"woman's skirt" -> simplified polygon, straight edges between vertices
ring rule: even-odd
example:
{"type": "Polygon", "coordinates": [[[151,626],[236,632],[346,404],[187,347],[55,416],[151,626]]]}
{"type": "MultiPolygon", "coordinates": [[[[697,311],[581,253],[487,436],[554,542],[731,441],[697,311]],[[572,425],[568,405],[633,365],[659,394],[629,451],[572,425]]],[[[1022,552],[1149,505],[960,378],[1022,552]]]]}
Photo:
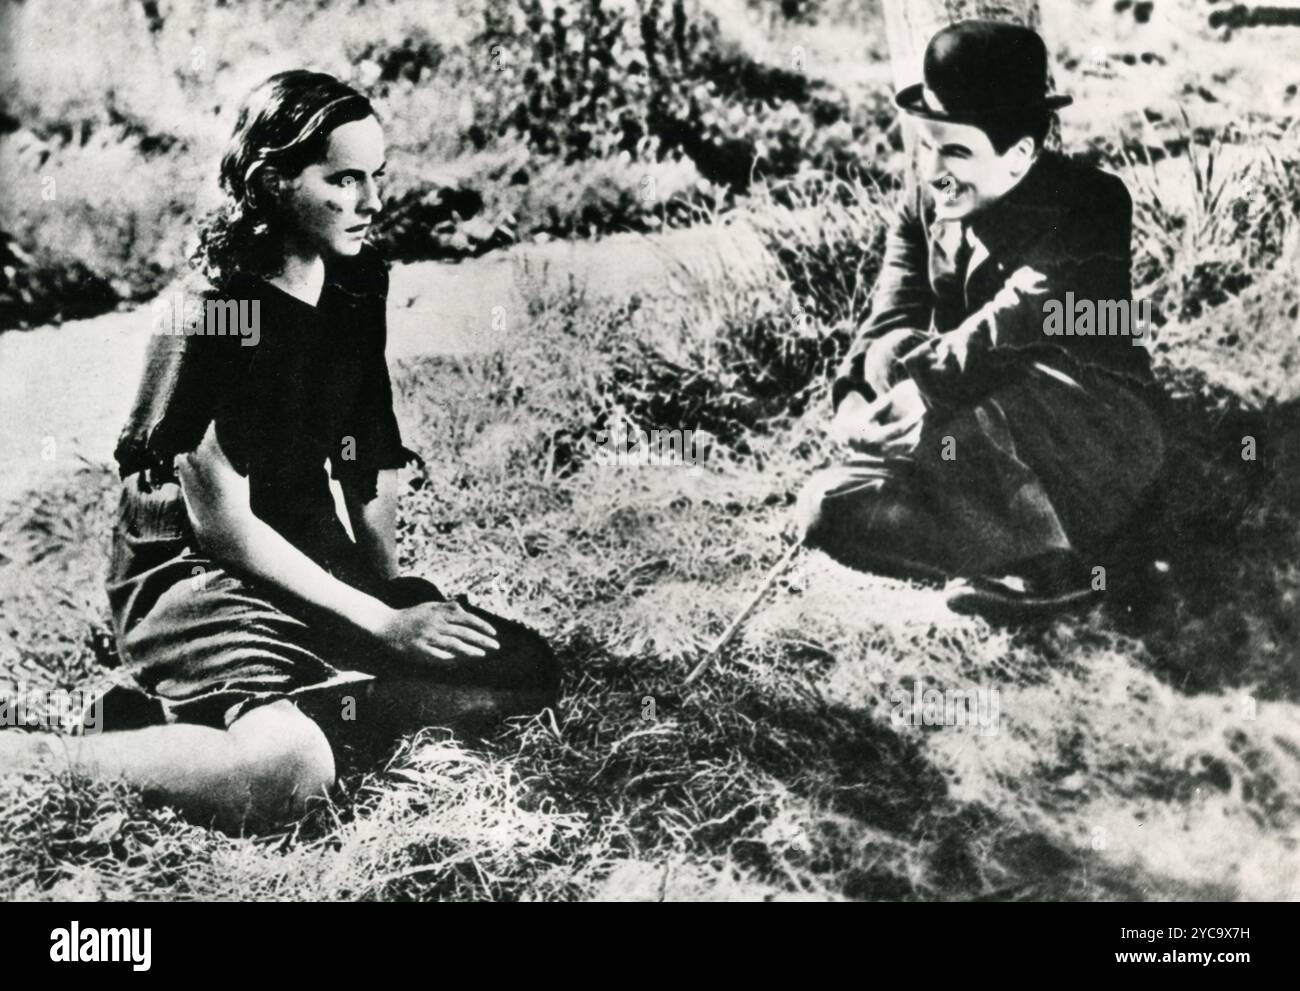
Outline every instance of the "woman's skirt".
{"type": "MultiPolygon", "coordinates": [[[[218,564],[196,548],[176,483],[149,486],[137,475],[126,478],[113,539],[108,591],[121,666],[103,700],[102,725],[107,730],[178,721],[223,729],[255,707],[283,699],[292,700],[310,714],[343,711],[370,692],[374,683],[388,677],[411,677],[412,667],[396,663],[381,646],[333,617],[313,611],[275,588],[218,564]]],[[[491,691],[531,693],[553,699],[559,685],[559,664],[544,638],[521,624],[489,613],[459,597],[460,604],[495,627],[500,648],[464,667],[464,674],[430,673],[426,686],[429,693],[455,692],[469,686],[491,691]]],[[[363,589],[396,609],[447,599],[433,584],[417,577],[367,581],[363,589]]]]}

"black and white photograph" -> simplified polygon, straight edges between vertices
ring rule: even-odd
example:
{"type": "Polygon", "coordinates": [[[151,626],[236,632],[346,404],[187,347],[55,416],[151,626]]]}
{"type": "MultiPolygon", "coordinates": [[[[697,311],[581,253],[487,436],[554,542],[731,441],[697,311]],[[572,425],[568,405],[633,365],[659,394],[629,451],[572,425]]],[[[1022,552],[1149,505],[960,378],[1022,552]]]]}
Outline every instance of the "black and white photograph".
{"type": "MultiPolygon", "coordinates": [[[[1253,954],[1243,903],[1300,901],[1300,1],[1146,0],[0,0],[0,898],[23,903],[715,902],[1036,903],[1128,903],[1088,948],[1115,972],[1153,962],[1240,973],[1253,954]],[[1177,918],[1136,903],[1220,903],[1177,918]]],[[[150,942],[67,911],[22,950],[34,959],[150,970],[150,942]]]]}

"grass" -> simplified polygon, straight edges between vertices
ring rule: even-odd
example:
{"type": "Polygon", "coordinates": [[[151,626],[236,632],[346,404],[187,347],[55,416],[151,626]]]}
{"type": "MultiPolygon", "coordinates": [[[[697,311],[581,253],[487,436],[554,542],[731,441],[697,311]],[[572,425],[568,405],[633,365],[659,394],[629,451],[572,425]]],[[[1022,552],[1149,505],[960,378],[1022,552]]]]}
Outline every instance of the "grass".
{"type": "MultiPolygon", "coordinates": [[[[753,216],[785,275],[760,289],[682,275],[677,292],[603,303],[573,284],[529,289],[529,336],[496,354],[414,359],[396,374],[408,437],[430,466],[408,478],[399,521],[403,567],[540,627],[557,645],[567,667],[561,706],[471,749],[434,728],[403,744],[386,767],[349,773],[331,806],[281,836],[232,838],[191,825],[118,789],[36,777],[5,779],[0,874],[16,898],[421,899],[1057,899],[1288,898],[1297,895],[1293,832],[1300,817],[1300,695],[1295,640],[1298,594],[1295,458],[1290,392],[1294,203],[1279,184],[1261,193],[1292,214],[1277,252],[1242,293],[1161,331],[1160,372],[1205,419],[1187,430],[1204,495],[1167,510],[1172,566],[1157,588],[1130,589],[1093,613],[1030,630],[1003,630],[947,613],[935,589],[849,572],[813,554],[802,558],[719,663],[688,691],[683,676],[781,552],[783,519],[808,472],[831,456],[818,427],[826,375],[872,276],[873,248],[853,268],[835,264],[842,244],[876,245],[881,206],[872,191],[828,188],[795,201],[758,197],[753,216]],[[647,427],[707,429],[714,440],[701,469],[608,467],[593,457],[594,432],[621,415],[647,427]],[[896,692],[924,687],[998,692],[999,732],[891,723],[896,692]],[[1250,487],[1226,438],[1248,417],[1275,431],[1250,487]],[[1234,508],[1209,526],[1205,506],[1234,508]],[[859,205],[832,211],[832,195],[859,205]]],[[[100,591],[115,485],[107,466],[79,465],[0,522],[7,560],[0,562],[0,668],[35,684],[79,684],[98,676],[87,634],[105,622],[100,591]]]]}
{"type": "MultiPolygon", "coordinates": [[[[1300,428],[1296,413],[1300,150],[1293,118],[1242,119],[1207,146],[1194,122],[1168,112],[1170,139],[1156,156],[1106,99],[1093,100],[1081,150],[1123,172],[1135,202],[1135,277],[1162,320],[1154,357],[1178,436],[1166,495],[1129,534],[1140,561],[1096,611],[1034,629],[1006,630],[947,613],[936,589],[846,571],[814,554],[801,559],[710,672],[687,691],[681,681],[781,552],[784,519],[808,474],[834,457],[820,431],[828,374],[868,307],[890,195],[867,184],[807,174],[757,188],[735,214],[757,230],[779,275],[761,284],[680,269],[673,287],[613,301],[524,273],[529,333],[493,354],[411,360],[395,370],[406,438],[429,466],[407,477],[399,521],[402,567],[535,625],[555,642],[567,668],[560,706],[471,747],[434,728],[401,744],[384,767],[348,770],[330,805],[277,836],[231,837],[192,825],[122,789],[42,776],[0,778],[0,882],[14,899],[480,900],[993,899],[1292,899],[1300,895],[1296,848],[1300,808],[1300,428]],[[620,417],[645,428],[706,430],[711,443],[701,469],[605,467],[594,456],[595,433],[620,417]],[[897,694],[915,687],[998,692],[999,733],[891,722],[897,694]],[[1257,441],[1257,460],[1241,458],[1245,437],[1257,441]]],[[[429,35],[425,4],[367,4],[368,17],[320,18],[277,0],[249,0],[267,15],[241,21],[249,4],[169,15],[150,35],[144,70],[123,71],[119,44],[85,52],[123,24],[60,0],[45,16],[84,25],[18,55],[12,113],[59,127],[0,145],[0,172],[58,175],[60,200],[15,199],[7,226],[146,287],[166,277],[201,179],[186,163],[214,160],[219,121],[192,108],[230,101],[271,65],[261,24],[289,24],[275,47],[345,75],[399,68],[385,99],[395,166],[410,182],[495,190],[497,211],[580,235],[637,210],[649,175],[668,222],[674,209],[716,224],[691,163],[529,161],[530,183],[513,185],[517,147],[505,141],[462,155],[463,106],[494,103],[475,78],[469,39],[429,35]],[[443,100],[427,99],[433,68],[443,100]],[[178,190],[173,204],[147,191],[178,190]]],[[[104,679],[95,651],[106,632],[103,578],[117,489],[110,465],[78,463],[0,514],[0,677],[32,687],[77,687],[104,679]]],[[[837,0],[799,6],[820,16],[776,24],[775,4],[711,0],[729,38],[753,64],[789,70],[797,50],[807,78],[862,85],[884,57],[875,11],[837,0]]],[[[1059,38],[1088,50],[1083,31],[1061,30],[1059,38]]]]}

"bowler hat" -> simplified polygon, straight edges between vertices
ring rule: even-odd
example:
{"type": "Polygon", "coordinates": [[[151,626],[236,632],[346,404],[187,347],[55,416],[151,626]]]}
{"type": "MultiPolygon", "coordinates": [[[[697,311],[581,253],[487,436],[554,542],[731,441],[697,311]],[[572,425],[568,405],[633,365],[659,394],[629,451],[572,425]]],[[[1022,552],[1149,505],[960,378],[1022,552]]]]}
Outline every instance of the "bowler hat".
{"type": "Polygon", "coordinates": [[[910,115],[956,123],[972,123],[1058,109],[1074,102],[1069,95],[1048,95],[1047,49],[1039,33],[1027,27],[998,21],[968,20],[950,24],[936,33],[927,45],[923,62],[924,82],[902,88],[895,96],[895,104],[910,115]]]}

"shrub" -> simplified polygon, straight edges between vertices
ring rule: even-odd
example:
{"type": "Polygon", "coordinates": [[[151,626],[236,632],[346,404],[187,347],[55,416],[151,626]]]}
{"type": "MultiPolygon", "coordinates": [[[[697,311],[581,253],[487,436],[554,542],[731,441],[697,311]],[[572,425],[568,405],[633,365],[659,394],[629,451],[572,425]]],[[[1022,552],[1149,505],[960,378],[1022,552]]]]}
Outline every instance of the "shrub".
{"type": "MultiPolygon", "coordinates": [[[[62,39],[52,58],[7,66],[13,84],[0,160],[16,189],[52,174],[67,195],[53,208],[35,196],[13,196],[0,213],[0,227],[53,274],[28,280],[27,295],[52,297],[74,284],[110,286],[114,295],[86,294],[87,307],[148,297],[180,269],[190,222],[212,190],[208,180],[233,106],[254,79],[297,63],[335,72],[373,93],[384,120],[397,187],[378,236],[397,259],[470,257],[533,235],[578,236],[688,224],[730,208],[756,178],[785,179],[807,170],[880,177],[897,162],[898,146],[886,93],[855,103],[796,66],[767,67],[726,38],[716,18],[689,0],[646,0],[641,5],[605,0],[467,0],[433,33],[427,5],[404,2],[365,7],[355,16],[338,0],[311,9],[272,4],[267,16],[299,45],[270,57],[243,20],[254,0],[208,10],[167,9],[146,20],[132,4],[125,18],[95,13],[94,28],[114,41],[108,62],[91,59],[83,36],[62,39]]],[[[40,320],[68,311],[60,302],[29,303],[20,291],[9,300],[10,322],[40,320]]],[[[15,30],[39,30],[24,12],[15,30]]]]}

